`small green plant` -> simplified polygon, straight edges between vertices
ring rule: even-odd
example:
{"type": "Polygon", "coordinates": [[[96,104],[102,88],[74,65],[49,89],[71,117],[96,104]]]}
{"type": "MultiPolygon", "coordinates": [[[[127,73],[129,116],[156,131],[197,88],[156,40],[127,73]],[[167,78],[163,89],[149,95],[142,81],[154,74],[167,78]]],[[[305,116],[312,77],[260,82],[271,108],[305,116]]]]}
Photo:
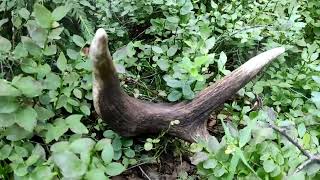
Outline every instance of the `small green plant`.
{"type": "MultiPolygon", "coordinates": [[[[102,27],[108,32],[110,48],[124,89],[137,98],[152,101],[168,101],[172,102],[191,99],[209,84],[220,79],[262,49],[269,49],[280,45],[286,47],[287,53],[276,62],[272,63],[264,74],[241,90],[233,101],[226,103],[216,119],[223,124],[225,136],[218,140],[213,137],[207,142],[199,142],[189,146],[194,155],[191,162],[197,166],[197,178],[208,179],[281,179],[289,178],[304,179],[318,179],[319,164],[314,164],[295,173],[296,169],[307,159],[296,147],[280,134],[268,126],[270,118],[275,126],[283,129],[311,154],[319,154],[319,147],[320,69],[319,59],[320,47],[319,9],[320,4],[319,0],[294,0],[280,1],[276,0],[242,1],[230,0],[226,1],[216,0],[205,1],[191,0],[98,0],[60,0],[50,1],[2,0],[0,7],[0,179],[54,179],[58,178],[91,179],[107,179],[123,172],[128,167],[140,162],[141,153],[143,149],[158,156],[166,147],[161,143],[165,132],[154,138],[147,138],[143,148],[133,148],[133,140],[122,137],[111,131],[101,119],[97,119],[92,107],[92,71],[91,62],[84,51],[90,43],[96,29],[102,27]],[[276,118],[269,116],[267,109],[273,109],[276,118]]],[[[181,173],[179,179],[189,179],[187,173],[181,173]]]]}

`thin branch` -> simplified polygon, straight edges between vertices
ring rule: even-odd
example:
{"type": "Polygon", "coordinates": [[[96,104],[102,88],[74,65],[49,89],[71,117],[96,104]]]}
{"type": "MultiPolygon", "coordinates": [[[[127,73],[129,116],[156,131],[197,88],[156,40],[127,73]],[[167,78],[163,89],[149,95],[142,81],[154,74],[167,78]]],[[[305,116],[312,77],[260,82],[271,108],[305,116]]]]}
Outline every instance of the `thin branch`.
{"type": "Polygon", "coordinates": [[[278,132],[283,136],[287,138],[290,142],[298,148],[302,153],[304,155],[307,157],[308,157],[308,159],[312,157],[312,156],[309,152],[302,148],[302,146],[295,140],[286,133],[286,131],[278,127],[273,124],[269,123],[269,126],[273,129],[278,132]]]}
{"type": "Polygon", "coordinates": [[[271,123],[269,123],[269,127],[270,127],[274,130],[281,134],[283,136],[287,138],[289,142],[290,142],[300,150],[302,154],[308,158],[308,159],[297,167],[295,172],[293,173],[297,173],[304,169],[308,166],[312,164],[316,163],[320,164],[320,155],[314,155],[309,152],[302,147],[299,143],[287,134],[285,130],[278,127],[271,123]]]}
{"type": "Polygon", "coordinates": [[[149,180],[151,180],[151,179],[139,165],[138,167],[144,176],[149,180]]]}
{"type": "Polygon", "coordinates": [[[308,166],[310,166],[312,164],[316,163],[320,163],[320,157],[318,156],[313,156],[298,166],[295,172],[293,173],[297,173],[299,172],[308,166]]]}

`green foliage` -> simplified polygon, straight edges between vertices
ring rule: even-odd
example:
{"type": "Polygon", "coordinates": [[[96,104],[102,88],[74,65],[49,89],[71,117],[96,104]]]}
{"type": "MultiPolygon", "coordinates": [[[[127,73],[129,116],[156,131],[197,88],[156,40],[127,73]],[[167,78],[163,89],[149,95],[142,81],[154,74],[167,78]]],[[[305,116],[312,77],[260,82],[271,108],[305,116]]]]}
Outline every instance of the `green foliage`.
{"type": "Polygon", "coordinates": [[[4,2],[0,5],[4,8],[0,10],[2,16],[6,16],[5,11],[12,9],[13,18],[1,25],[1,32],[8,34],[12,33],[5,27],[12,25],[15,30],[14,34],[19,34],[20,38],[8,40],[9,36],[0,38],[1,50],[1,69],[0,92],[0,137],[1,165],[1,178],[13,177],[20,179],[53,179],[57,177],[72,178],[105,179],[122,173],[128,165],[136,163],[134,151],[130,148],[133,144],[113,133],[112,137],[97,139],[94,132],[103,131],[104,127],[96,127],[92,124],[83,124],[91,118],[92,90],[91,66],[90,62],[81,50],[87,43],[82,37],[76,34],[71,35],[71,30],[65,28],[63,22],[70,10],[68,3],[64,5],[54,4],[28,4],[27,8],[22,8],[18,2],[13,1],[14,6],[10,6],[4,2]],[[118,160],[126,160],[122,162],[118,160]]]}
{"type": "MultiPolygon", "coordinates": [[[[320,47],[319,0],[295,0],[281,1],[273,0],[247,1],[149,0],[98,0],[61,0],[47,1],[5,0],[0,3],[0,163],[0,178],[9,179],[13,177],[17,179],[53,179],[57,178],[76,179],[105,179],[120,174],[130,165],[135,164],[140,153],[137,149],[133,150],[133,141],[119,136],[111,130],[100,120],[95,120],[92,105],[92,91],[91,62],[83,52],[90,42],[97,27],[103,27],[108,33],[112,55],[124,89],[137,98],[153,101],[162,99],[173,102],[185,99],[192,99],[201,90],[224,76],[260,51],[280,46],[286,47],[287,53],[276,62],[272,63],[266,72],[255,82],[250,83],[238,93],[240,98],[225,105],[218,118],[223,124],[225,135],[220,141],[213,137],[206,142],[191,145],[190,150],[195,153],[191,161],[197,166],[197,172],[201,179],[280,179],[297,177],[311,179],[317,179],[319,166],[315,165],[294,175],[295,168],[306,159],[293,145],[266,125],[270,121],[289,130],[292,137],[297,139],[304,148],[315,154],[319,152],[319,133],[317,128],[319,124],[320,93],[319,60],[320,47]],[[256,97],[263,100],[263,109],[256,111],[252,104],[256,97]],[[274,115],[270,116],[270,108],[274,115]]],[[[157,139],[148,138],[142,149],[148,151],[162,149],[160,141],[162,134],[157,139]]],[[[188,179],[183,174],[180,179],[188,179]]]]}

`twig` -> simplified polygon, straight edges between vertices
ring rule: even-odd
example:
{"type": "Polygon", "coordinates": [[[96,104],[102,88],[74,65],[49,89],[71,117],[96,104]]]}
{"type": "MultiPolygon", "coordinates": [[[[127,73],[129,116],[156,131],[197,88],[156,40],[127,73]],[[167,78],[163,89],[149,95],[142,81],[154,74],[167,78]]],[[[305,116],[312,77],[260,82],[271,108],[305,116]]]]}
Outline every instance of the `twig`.
{"type": "Polygon", "coordinates": [[[150,180],[151,180],[151,179],[140,166],[138,166],[143,175],[146,176],[147,179],[150,180]]]}
{"type": "Polygon", "coordinates": [[[278,127],[271,123],[269,123],[269,127],[270,127],[274,130],[281,134],[282,136],[286,137],[289,142],[290,142],[300,150],[302,154],[308,158],[306,161],[299,165],[294,173],[298,173],[299,172],[308,166],[315,163],[319,163],[320,165],[320,155],[314,155],[309,152],[303,148],[300,144],[286,133],[285,130],[282,129],[278,127]]]}
{"type": "Polygon", "coordinates": [[[307,160],[297,167],[296,171],[293,173],[297,173],[299,172],[308,166],[315,163],[320,163],[320,158],[317,154],[317,156],[313,156],[307,160]]]}
{"type": "Polygon", "coordinates": [[[308,156],[308,159],[312,157],[312,155],[304,149],[303,149],[301,145],[286,133],[285,130],[282,129],[278,127],[273,124],[269,123],[269,126],[273,129],[278,132],[285,137],[294,145],[302,152],[302,154],[306,156],[307,158],[308,156]]]}
{"type": "Polygon", "coordinates": [[[133,42],[134,41],[140,36],[144,33],[145,33],[148,28],[147,28],[141,32],[135,37],[131,40],[133,42]]]}
{"type": "Polygon", "coordinates": [[[145,164],[149,163],[151,162],[143,162],[138,164],[137,164],[127,168],[126,170],[128,170],[132,169],[136,167],[138,167],[145,164]]]}

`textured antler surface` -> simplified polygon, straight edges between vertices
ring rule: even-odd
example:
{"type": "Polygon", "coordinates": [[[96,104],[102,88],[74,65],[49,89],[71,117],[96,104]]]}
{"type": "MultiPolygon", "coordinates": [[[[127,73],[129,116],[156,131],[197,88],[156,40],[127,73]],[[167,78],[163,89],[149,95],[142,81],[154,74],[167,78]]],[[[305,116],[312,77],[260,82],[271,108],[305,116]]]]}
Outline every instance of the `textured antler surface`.
{"type": "Polygon", "coordinates": [[[168,129],[170,122],[178,119],[180,123],[171,127],[168,132],[170,134],[192,142],[200,138],[205,138],[209,135],[206,128],[206,122],[210,114],[220,105],[233,95],[244,86],[260,72],[263,68],[286,50],[282,47],[273,49],[260,54],[254,57],[219,81],[208,87],[198,94],[192,101],[175,104],[156,103],[146,102],[130,97],[121,90],[120,85],[108,46],[108,38],[106,32],[102,29],[98,29],[90,47],[90,56],[93,61],[94,67],[94,80],[93,89],[94,107],[103,120],[107,121],[111,128],[123,136],[134,136],[146,133],[157,133],[168,129]]]}

